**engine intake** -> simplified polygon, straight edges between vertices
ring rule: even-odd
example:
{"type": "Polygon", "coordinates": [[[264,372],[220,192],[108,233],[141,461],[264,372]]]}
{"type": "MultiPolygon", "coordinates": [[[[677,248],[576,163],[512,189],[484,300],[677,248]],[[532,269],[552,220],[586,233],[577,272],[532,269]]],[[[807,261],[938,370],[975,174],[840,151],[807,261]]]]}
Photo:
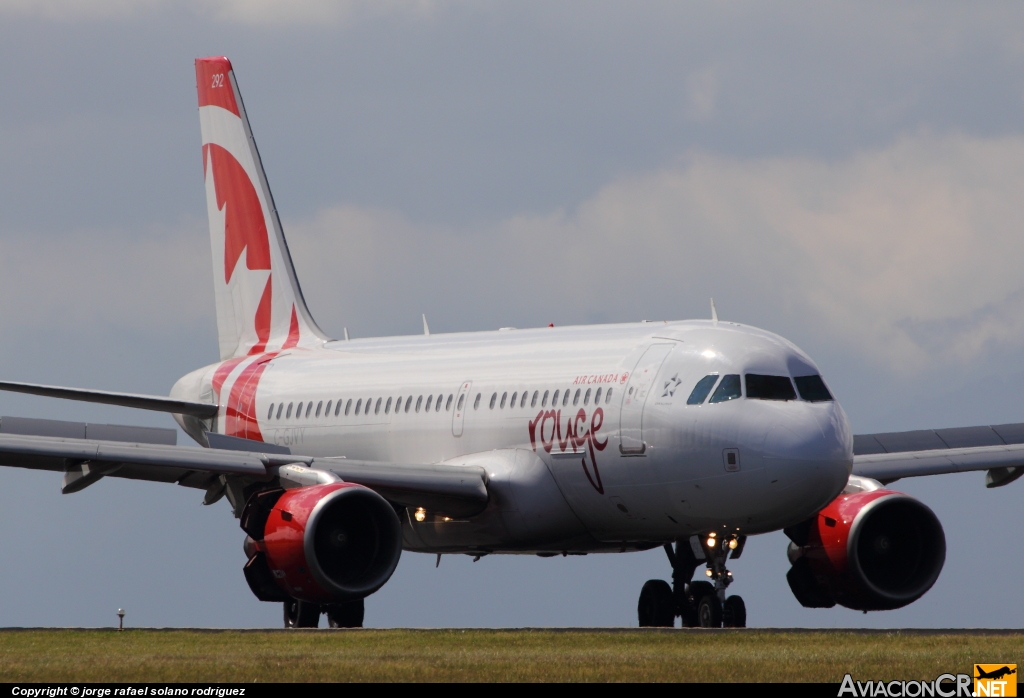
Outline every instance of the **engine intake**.
{"type": "Polygon", "coordinates": [[[363,598],[376,591],[387,582],[397,566],[402,548],[401,526],[394,509],[379,494],[365,487],[349,483],[334,483],[286,490],[272,490],[253,494],[243,512],[241,524],[253,541],[246,545],[250,560],[243,571],[255,595],[262,600],[277,601],[282,594],[296,599],[321,603],[336,603],[363,598]]]}
{"type": "Polygon", "coordinates": [[[809,607],[831,607],[837,603],[854,610],[887,610],[899,608],[916,600],[929,590],[938,578],[945,560],[945,538],[940,522],[931,510],[916,499],[895,491],[880,489],[840,495],[810,520],[785,530],[791,541],[789,556],[793,565],[787,576],[791,589],[802,605],[809,607]]]}

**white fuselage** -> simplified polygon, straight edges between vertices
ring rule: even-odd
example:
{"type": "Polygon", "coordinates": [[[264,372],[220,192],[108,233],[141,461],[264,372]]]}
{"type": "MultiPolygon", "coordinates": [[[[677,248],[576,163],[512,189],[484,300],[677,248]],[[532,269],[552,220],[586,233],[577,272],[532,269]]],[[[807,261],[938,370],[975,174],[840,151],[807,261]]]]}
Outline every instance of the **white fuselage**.
{"type": "MultiPolygon", "coordinates": [[[[841,492],[852,467],[852,436],[844,413],[837,401],[736,399],[688,406],[687,399],[700,379],[710,374],[805,376],[819,373],[810,358],[789,342],[768,332],[731,323],[684,321],[445,334],[329,342],[317,349],[292,349],[242,360],[227,375],[219,392],[222,409],[211,430],[251,438],[289,447],[294,454],[410,464],[444,463],[484,465],[493,499],[486,511],[464,522],[428,515],[423,522],[404,516],[406,549],[436,552],[577,552],[636,549],[715,529],[754,535],[803,521],[841,492]],[[229,396],[247,394],[256,421],[240,432],[229,396]],[[265,364],[257,375],[248,367],[259,360],[265,364]]],[[[183,377],[171,395],[192,400],[212,399],[216,364],[183,377]]]]}

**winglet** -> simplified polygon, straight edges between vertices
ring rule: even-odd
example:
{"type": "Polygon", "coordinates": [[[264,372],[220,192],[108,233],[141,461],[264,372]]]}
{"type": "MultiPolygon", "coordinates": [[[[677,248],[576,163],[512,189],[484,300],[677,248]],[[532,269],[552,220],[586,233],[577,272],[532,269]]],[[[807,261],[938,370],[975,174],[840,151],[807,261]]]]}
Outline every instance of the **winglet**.
{"type": "Polygon", "coordinates": [[[426,320],[425,314],[422,314],[423,324],[424,335],[429,336],[430,334],[429,328],[427,322],[427,318],[426,320]]]}
{"type": "Polygon", "coordinates": [[[710,299],[711,311],[711,318],[714,325],[718,325],[718,317],[717,312],[713,298],[710,299]]]}

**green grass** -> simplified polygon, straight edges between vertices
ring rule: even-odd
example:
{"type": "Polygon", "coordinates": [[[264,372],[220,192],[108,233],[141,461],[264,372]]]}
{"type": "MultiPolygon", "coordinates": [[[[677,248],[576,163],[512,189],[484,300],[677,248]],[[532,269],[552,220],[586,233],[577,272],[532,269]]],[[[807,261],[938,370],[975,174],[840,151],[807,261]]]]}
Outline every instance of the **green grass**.
{"type": "Polygon", "coordinates": [[[860,679],[933,679],[941,673],[971,673],[973,662],[1024,662],[1024,632],[1011,634],[885,632],[671,631],[423,630],[275,631],[103,630],[0,630],[0,681],[5,682],[138,682],[411,681],[840,681],[847,671],[860,679]]]}

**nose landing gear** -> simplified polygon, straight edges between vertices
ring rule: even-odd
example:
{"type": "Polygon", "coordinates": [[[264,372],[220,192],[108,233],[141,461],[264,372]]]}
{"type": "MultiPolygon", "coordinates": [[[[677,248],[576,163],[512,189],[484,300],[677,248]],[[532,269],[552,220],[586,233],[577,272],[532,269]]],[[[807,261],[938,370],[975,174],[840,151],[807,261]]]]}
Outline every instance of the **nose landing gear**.
{"type": "Polygon", "coordinates": [[[745,542],[745,536],[737,535],[721,536],[714,531],[706,536],[695,536],[677,541],[675,545],[665,543],[664,548],[673,570],[671,586],[662,580],[649,580],[642,589],[638,606],[638,619],[641,627],[673,627],[675,616],[681,617],[683,627],[746,627],[746,610],[742,598],[735,595],[726,597],[726,590],[734,578],[725,565],[728,557],[739,558],[745,542]],[[705,561],[708,580],[693,581],[693,576],[701,561],[705,561]]]}

